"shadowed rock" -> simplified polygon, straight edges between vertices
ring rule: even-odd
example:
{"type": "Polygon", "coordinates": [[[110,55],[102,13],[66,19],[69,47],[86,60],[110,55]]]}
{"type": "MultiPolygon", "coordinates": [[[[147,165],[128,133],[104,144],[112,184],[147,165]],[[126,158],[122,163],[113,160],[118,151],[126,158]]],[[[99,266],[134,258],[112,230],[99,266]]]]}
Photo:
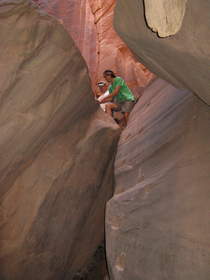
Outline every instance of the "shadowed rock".
{"type": "Polygon", "coordinates": [[[90,261],[92,256],[104,237],[104,214],[105,204],[112,194],[113,178],[113,163],[118,133],[117,127],[96,106],[92,96],[89,79],[86,66],[78,50],[63,27],[52,18],[45,14],[40,12],[28,1],[9,1],[1,1],[0,8],[0,35],[1,39],[0,54],[0,187],[1,212],[0,243],[0,278],[6,280],[28,279],[32,280],[65,279],[66,274],[70,280],[77,271],[81,271],[90,261]]]}
{"type": "Polygon", "coordinates": [[[147,89],[132,112],[129,124],[122,134],[116,160],[116,188],[115,195],[108,204],[106,225],[107,241],[107,255],[112,280],[137,280],[141,279],[172,280],[205,280],[209,278],[210,272],[210,251],[208,246],[210,238],[209,210],[210,200],[210,146],[210,112],[208,106],[192,94],[186,91],[177,90],[166,82],[158,79],[147,89]]]}
{"type": "MultiPolygon", "coordinates": [[[[210,71],[209,64],[210,66],[210,38],[209,34],[210,20],[210,0],[202,1],[192,0],[187,2],[185,14],[180,31],[173,36],[166,38],[160,38],[153,32],[150,29],[146,23],[145,17],[144,0],[118,0],[115,16],[115,26],[119,34],[138,57],[141,62],[145,64],[148,68],[159,76],[169,81],[178,87],[187,88],[194,92],[207,103],[210,105],[210,85],[209,81],[210,71]]],[[[154,12],[150,16],[152,21],[156,22],[160,14],[169,14],[168,22],[171,22],[170,11],[159,11],[160,6],[154,9],[154,12]]],[[[155,3],[160,1],[156,1],[152,4],[155,8],[155,3]]]]}

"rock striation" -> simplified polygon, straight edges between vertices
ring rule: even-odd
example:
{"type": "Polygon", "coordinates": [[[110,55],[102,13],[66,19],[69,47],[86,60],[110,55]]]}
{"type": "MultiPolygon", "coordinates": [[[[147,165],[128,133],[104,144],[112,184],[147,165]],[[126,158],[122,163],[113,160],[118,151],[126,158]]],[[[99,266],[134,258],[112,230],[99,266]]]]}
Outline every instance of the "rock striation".
{"type": "Polygon", "coordinates": [[[146,89],[144,94],[133,110],[128,127],[123,131],[119,144],[115,167],[116,179],[116,188],[114,197],[109,201],[107,209],[106,226],[107,256],[110,272],[111,280],[137,280],[141,279],[148,280],[154,279],[159,280],[167,279],[176,280],[196,279],[203,280],[208,279],[210,274],[210,251],[208,246],[210,238],[209,210],[210,200],[210,149],[209,145],[210,139],[210,112],[208,106],[195,96],[186,90],[178,90],[163,80],[157,79],[151,86],[146,89]]]}
{"type": "Polygon", "coordinates": [[[113,27],[113,21],[114,11],[116,4],[116,0],[101,1],[89,0],[90,6],[95,19],[96,29],[97,29],[98,67],[97,66],[98,79],[104,78],[101,75],[105,69],[112,69],[119,75],[126,79],[128,86],[132,89],[134,93],[137,97],[141,94],[143,90],[150,82],[155,76],[149,71],[139,62],[137,60],[126,45],[120,38],[116,33],[113,27]]]}
{"type": "Polygon", "coordinates": [[[117,126],[99,110],[92,97],[90,82],[86,65],[77,48],[61,24],[51,17],[40,11],[28,0],[9,0],[0,2],[0,35],[1,39],[0,54],[0,124],[1,128],[0,137],[0,244],[0,280],[22,280],[73,279],[76,272],[82,271],[91,260],[94,253],[104,238],[104,214],[106,201],[111,197],[113,185],[113,164],[119,132],[117,126]]]}
{"type": "MultiPolygon", "coordinates": [[[[210,104],[210,85],[209,81],[210,71],[209,64],[210,66],[210,38],[209,34],[210,20],[209,14],[210,12],[210,0],[202,1],[193,0],[187,1],[185,13],[179,32],[174,35],[167,38],[159,38],[147,25],[145,20],[145,7],[147,17],[149,15],[152,22],[156,22],[159,15],[163,13],[168,19],[168,23],[171,22],[171,12],[163,9],[160,11],[160,7],[155,7],[156,3],[167,1],[155,1],[145,0],[146,6],[144,7],[144,0],[118,0],[115,17],[115,26],[118,32],[132,50],[138,57],[140,61],[146,65],[149,69],[159,76],[167,80],[178,87],[187,88],[194,92],[207,103],[210,104]],[[148,5],[152,2],[153,6],[148,5]]],[[[178,10],[178,3],[181,2],[183,6],[186,1],[173,1],[171,0],[166,3],[177,3],[177,9],[174,8],[173,11],[178,10]]]]}
{"type": "Polygon", "coordinates": [[[89,73],[94,85],[97,79],[97,67],[98,63],[97,48],[97,32],[94,20],[94,16],[92,12],[91,8],[89,4],[89,0],[53,0],[32,0],[37,3],[41,9],[52,15],[59,20],[60,23],[64,25],[64,26],[71,36],[84,57],[89,69],[89,73]]]}

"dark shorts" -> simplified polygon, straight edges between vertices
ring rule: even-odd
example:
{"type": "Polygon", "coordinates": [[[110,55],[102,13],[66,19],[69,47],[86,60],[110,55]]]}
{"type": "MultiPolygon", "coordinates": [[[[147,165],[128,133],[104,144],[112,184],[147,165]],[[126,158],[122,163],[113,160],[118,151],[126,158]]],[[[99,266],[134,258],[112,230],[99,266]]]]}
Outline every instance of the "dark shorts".
{"type": "Polygon", "coordinates": [[[123,113],[131,112],[135,104],[135,101],[127,101],[119,103],[115,101],[114,103],[118,106],[115,110],[114,108],[114,111],[121,111],[123,113]]]}

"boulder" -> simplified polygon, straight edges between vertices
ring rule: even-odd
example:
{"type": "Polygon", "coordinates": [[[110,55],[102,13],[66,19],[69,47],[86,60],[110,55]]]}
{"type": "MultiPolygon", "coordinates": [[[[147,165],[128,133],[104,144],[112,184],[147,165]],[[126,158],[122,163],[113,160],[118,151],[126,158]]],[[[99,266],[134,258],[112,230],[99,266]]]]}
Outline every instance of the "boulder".
{"type": "Polygon", "coordinates": [[[157,32],[160,37],[165,37],[176,34],[180,29],[185,15],[186,6],[187,0],[155,0],[157,1],[149,0],[144,0],[145,10],[145,15],[147,22],[148,26],[155,32],[157,32]]]}
{"type": "Polygon", "coordinates": [[[38,10],[29,0],[8,0],[0,2],[0,35],[1,39],[0,52],[0,174],[0,242],[1,246],[0,255],[0,280],[22,280],[73,279],[76,272],[83,270],[90,261],[96,250],[104,238],[104,215],[106,201],[112,196],[113,180],[113,164],[119,132],[117,127],[99,108],[94,102],[86,65],[77,48],[63,27],[53,18],[38,10]]]}
{"type": "Polygon", "coordinates": [[[107,254],[111,280],[149,280],[153,279],[160,280],[208,280],[210,273],[210,252],[209,248],[210,232],[209,215],[210,195],[210,130],[210,112],[208,106],[195,96],[186,90],[178,90],[163,80],[157,79],[151,86],[147,88],[132,112],[128,127],[123,131],[119,144],[115,166],[116,180],[116,188],[114,197],[110,200],[107,207],[106,226],[107,254]]]}
{"type": "Polygon", "coordinates": [[[210,38],[209,34],[210,20],[210,0],[202,1],[193,0],[189,1],[167,0],[169,1],[159,0],[152,1],[150,0],[118,0],[115,12],[115,28],[127,44],[137,56],[141,62],[156,74],[172,83],[178,87],[187,88],[194,92],[207,103],[210,104],[210,85],[209,81],[210,71],[209,64],[210,66],[210,38]],[[162,35],[173,35],[166,38],[159,38],[157,34],[152,31],[149,27],[150,26],[162,35]],[[174,18],[177,13],[181,15],[179,20],[177,25],[174,18]],[[175,29],[169,24],[173,22],[175,29]],[[171,9],[167,7],[171,2],[171,9]],[[164,4],[161,7],[158,3],[164,4]],[[182,13],[184,15],[182,20],[182,13]]]}

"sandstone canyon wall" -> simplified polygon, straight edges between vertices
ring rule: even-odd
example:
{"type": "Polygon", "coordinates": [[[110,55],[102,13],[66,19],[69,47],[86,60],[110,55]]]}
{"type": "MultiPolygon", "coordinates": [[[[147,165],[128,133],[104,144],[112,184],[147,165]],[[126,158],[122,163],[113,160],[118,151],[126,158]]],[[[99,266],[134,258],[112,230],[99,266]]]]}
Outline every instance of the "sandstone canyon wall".
{"type": "Polygon", "coordinates": [[[96,27],[94,21],[94,16],[91,9],[89,4],[89,0],[34,0],[40,7],[48,13],[54,16],[64,25],[66,29],[69,33],[80,50],[82,54],[85,59],[89,69],[90,76],[94,83],[96,82],[97,78],[98,56],[97,55],[98,48],[97,43],[97,32],[96,27]]]}
{"type": "Polygon", "coordinates": [[[115,195],[108,204],[107,210],[106,223],[107,257],[112,280],[137,280],[141,279],[148,280],[154,279],[159,280],[208,280],[210,275],[210,252],[209,248],[210,234],[209,214],[210,196],[210,110],[204,103],[191,93],[186,90],[179,91],[163,80],[157,79],[145,92],[133,111],[127,128],[123,131],[119,144],[115,167],[116,183],[115,195]]]}
{"type": "Polygon", "coordinates": [[[188,1],[170,0],[171,1],[161,0],[154,1],[148,0],[118,0],[115,18],[115,26],[118,32],[128,45],[145,65],[153,72],[179,87],[185,87],[194,92],[207,103],[210,104],[210,85],[209,81],[210,71],[210,37],[209,33],[210,27],[210,0],[202,1],[192,0],[188,1]],[[168,35],[172,35],[174,29],[168,26],[171,21],[170,16],[184,18],[181,21],[181,28],[177,22],[177,31],[175,35],[160,39],[148,26],[145,20],[145,15],[150,19],[149,23],[150,25],[155,23],[157,32],[169,32],[168,35]],[[173,16],[167,7],[166,2],[171,3],[171,7],[174,11],[173,16]],[[156,19],[162,15],[162,22],[156,19]]]}
{"type": "MultiPolygon", "coordinates": [[[[174,33],[174,26],[168,29],[171,19],[165,20],[171,14],[166,10],[157,10],[163,6],[156,4],[167,2],[163,0],[153,1],[118,0],[115,19],[115,25],[118,32],[139,58],[143,62],[154,72],[180,87],[185,87],[197,94],[190,93],[186,90],[179,90],[162,80],[158,79],[149,87],[145,91],[141,99],[132,112],[128,127],[123,131],[118,148],[115,170],[116,180],[116,188],[114,197],[108,202],[106,221],[107,255],[111,279],[116,280],[138,279],[151,280],[178,280],[195,279],[204,280],[209,279],[210,273],[210,251],[209,247],[210,233],[209,214],[210,194],[210,108],[206,103],[210,104],[209,73],[210,75],[209,21],[210,1],[186,1],[186,9],[177,11],[185,13],[180,27],[174,33]],[[158,32],[165,36],[175,34],[166,38],[160,38],[153,31],[158,32]],[[164,16],[162,21],[152,18],[161,14],[164,16]],[[153,21],[146,23],[145,14],[150,17],[153,21]],[[156,27],[152,32],[153,23],[156,27]],[[163,30],[169,34],[162,34],[163,30]]],[[[182,2],[170,0],[171,6],[182,2]]]]}
{"type": "Polygon", "coordinates": [[[37,0],[41,7],[61,21],[74,39],[88,65],[93,87],[95,89],[95,83],[103,78],[102,74],[105,69],[113,69],[119,75],[125,78],[128,84],[132,89],[136,96],[140,96],[143,89],[154,77],[134,56],[125,44],[116,33],[113,27],[113,15],[116,2],[115,0],[108,0],[104,1],[98,0],[46,0],[37,0]]]}
{"type": "Polygon", "coordinates": [[[126,79],[126,81],[131,89],[133,90],[137,97],[140,95],[143,89],[154,77],[153,73],[152,75],[140,62],[139,63],[129,49],[116,33],[113,27],[113,15],[116,3],[116,0],[101,1],[89,0],[90,5],[93,13],[94,14],[98,37],[98,59],[99,61],[97,73],[99,78],[105,69],[112,69],[119,75],[126,79]]]}
{"type": "Polygon", "coordinates": [[[0,54],[0,124],[1,128],[0,137],[0,215],[1,219],[0,236],[0,280],[19,280],[28,279],[33,280],[72,279],[77,272],[84,269],[91,259],[95,251],[104,239],[104,214],[106,201],[111,197],[113,185],[113,163],[118,136],[118,127],[101,112],[95,104],[92,96],[90,82],[86,65],[77,48],[61,24],[52,18],[40,12],[28,0],[8,0],[0,2],[0,35],[1,39],[0,54]]]}

